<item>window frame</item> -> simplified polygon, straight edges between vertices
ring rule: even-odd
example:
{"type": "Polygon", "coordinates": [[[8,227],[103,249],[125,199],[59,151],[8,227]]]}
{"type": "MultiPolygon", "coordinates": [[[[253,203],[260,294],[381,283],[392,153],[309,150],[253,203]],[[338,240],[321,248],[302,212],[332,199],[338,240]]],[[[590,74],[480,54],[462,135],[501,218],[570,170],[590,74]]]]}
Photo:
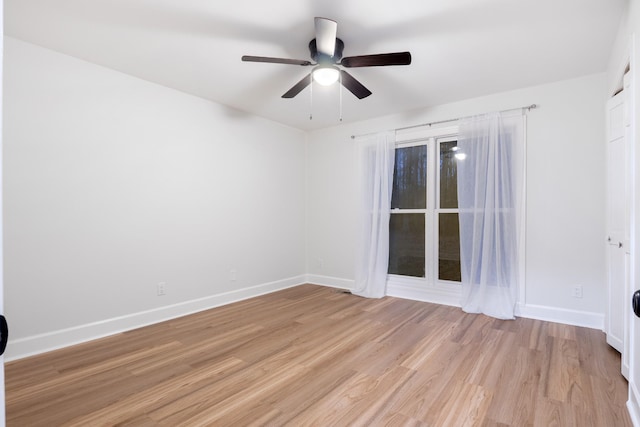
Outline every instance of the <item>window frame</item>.
{"type": "MultiPolygon", "coordinates": [[[[439,235],[439,228],[440,214],[452,213],[459,214],[459,207],[453,208],[441,208],[440,204],[441,200],[440,189],[441,191],[441,175],[440,177],[441,168],[437,167],[437,171],[434,171],[436,175],[436,179],[434,183],[435,187],[435,202],[433,212],[434,217],[433,224],[433,232],[432,236],[439,235]]],[[[434,248],[434,256],[432,260],[434,266],[433,270],[434,281],[456,285],[460,285],[461,281],[439,280],[439,265],[438,265],[440,257],[439,248],[439,240],[432,239],[432,245],[434,248]]],[[[444,142],[458,141],[458,134],[434,138],[434,155],[437,156],[436,163],[440,158],[440,144],[444,142]]]]}
{"type": "Polygon", "coordinates": [[[387,282],[406,287],[417,287],[424,288],[426,285],[434,290],[449,293],[453,291],[457,300],[460,290],[460,282],[456,281],[440,280],[438,268],[439,254],[439,241],[435,239],[439,231],[439,213],[458,213],[458,208],[446,208],[440,209],[440,169],[439,165],[440,153],[440,142],[458,141],[459,129],[457,125],[449,126],[433,127],[396,132],[396,148],[403,148],[422,145],[427,145],[427,199],[425,209],[390,209],[390,215],[408,213],[424,213],[425,227],[425,277],[408,276],[393,274],[387,274],[387,282]]]}

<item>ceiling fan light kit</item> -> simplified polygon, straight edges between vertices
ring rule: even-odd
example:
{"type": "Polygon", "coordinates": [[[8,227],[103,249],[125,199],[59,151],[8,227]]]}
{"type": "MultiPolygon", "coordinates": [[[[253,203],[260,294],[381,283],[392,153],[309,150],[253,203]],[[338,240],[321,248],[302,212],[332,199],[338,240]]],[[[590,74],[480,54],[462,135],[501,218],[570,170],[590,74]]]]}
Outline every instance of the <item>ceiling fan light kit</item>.
{"type": "Polygon", "coordinates": [[[286,98],[293,98],[304,89],[311,84],[312,79],[322,85],[330,85],[339,80],[343,86],[359,99],[365,98],[372,94],[367,88],[350,74],[337,66],[348,68],[399,65],[411,65],[411,52],[399,52],[347,57],[343,58],[342,54],[344,47],[344,42],[337,37],[337,22],[327,18],[315,17],[315,38],[309,42],[310,57],[313,61],[255,56],[243,56],[242,60],[248,62],[260,62],[307,66],[314,66],[313,71],[305,76],[281,97],[286,98]]]}
{"type": "Polygon", "coordinates": [[[333,84],[338,81],[340,73],[338,68],[334,66],[330,65],[323,66],[319,65],[313,70],[312,74],[314,81],[324,86],[329,86],[333,84]]]}

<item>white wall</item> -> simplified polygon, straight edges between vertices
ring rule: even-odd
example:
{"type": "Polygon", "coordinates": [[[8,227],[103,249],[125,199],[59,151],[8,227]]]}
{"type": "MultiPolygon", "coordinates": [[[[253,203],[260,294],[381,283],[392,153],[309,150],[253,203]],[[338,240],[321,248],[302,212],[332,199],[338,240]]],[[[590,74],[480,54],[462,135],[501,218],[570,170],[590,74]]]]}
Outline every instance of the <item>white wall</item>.
{"type": "Polygon", "coordinates": [[[12,331],[7,355],[9,359],[105,334],[303,282],[305,270],[305,133],[8,37],[5,41],[4,109],[5,307],[12,331]],[[157,283],[166,282],[166,296],[156,296],[157,283]],[[237,281],[230,280],[230,270],[237,270],[237,281]]]}
{"type": "Polygon", "coordinates": [[[350,287],[353,277],[356,214],[353,135],[536,103],[541,107],[528,114],[528,171],[526,308],[530,316],[590,325],[601,323],[605,289],[604,242],[604,95],[607,77],[600,74],[312,132],[308,134],[14,39],[6,38],[4,131],[5,271],[6,312],[11,323],[10,359],[303,282],[308,278],[321,284],[350,287]],[[584,286],[584,298],[571,298],[571,288],[577,284],[584,286]],[[156,296],[157,282],[166,282],[167,296],[156,296]],[[230,270],[237,270],[237,281],[230,281],[230,270]]]}
{"type": "Polygon", "coordinates": [[[526,287],[525,306],[521,307],[523,315],[591,326],[602,327],[605,295],[604,208],[605,191],[604,98],[606,77],[603,73],[570,80],[483,97],[413,112],[313,132],[309,134],[308,153],[308,271],[312,281],[346,287],[351,285],[354,275],[355,230],[357,221],[355,211],[354,141],[352,135],[528,105],[534,103],[540,106],[528,114],[526,287]],[[572,298],[573,285],[583,285],[583,298],[572,298]]]}

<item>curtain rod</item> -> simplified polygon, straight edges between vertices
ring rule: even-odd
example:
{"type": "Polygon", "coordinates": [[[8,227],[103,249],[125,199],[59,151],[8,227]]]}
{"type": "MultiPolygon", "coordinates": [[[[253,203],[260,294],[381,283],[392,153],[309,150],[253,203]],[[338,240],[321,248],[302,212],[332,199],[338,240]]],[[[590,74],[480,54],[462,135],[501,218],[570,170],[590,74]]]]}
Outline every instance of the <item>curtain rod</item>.
{"type": "MultiPolygon", "coordinates": [[[[395,131],[399,131],[404,130],[426,126],[431,126],[433,125],[445,123],[457,121],[464,118],[471,117],[473,116],[467,116],[463,117],[452,119],[437,121],[415,125],[393,129],[395,131]]],[[[520,109],[529,111],[532,109],[538,108],[537,104],[531,104],[531,105],[515,108],[500,111],[501,113],[520,109]]],[[[351,139],[355,139],[357,137],[368,136],[374,134],[378,132],[373,132],[371,133],[355,135],[351,135],[351,139]]]]}

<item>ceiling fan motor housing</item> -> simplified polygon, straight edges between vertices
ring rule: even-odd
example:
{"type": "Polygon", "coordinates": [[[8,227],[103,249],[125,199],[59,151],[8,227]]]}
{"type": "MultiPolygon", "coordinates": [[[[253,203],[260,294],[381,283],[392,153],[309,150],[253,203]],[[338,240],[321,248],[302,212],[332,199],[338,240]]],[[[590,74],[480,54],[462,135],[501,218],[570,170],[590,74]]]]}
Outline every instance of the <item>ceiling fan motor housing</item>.
{"type": "Polygon", "coordinates": [[[333,56],[325,55],[317,51],[316,39],[314,37],[309,43],[310,56],[316,63],[321,64],[325,64],[329,63],[332,64],[336,63],[341,60],[343,54],[344,44],[342,40],[338,38],[336,38],[335,48],[333,56]]]}

